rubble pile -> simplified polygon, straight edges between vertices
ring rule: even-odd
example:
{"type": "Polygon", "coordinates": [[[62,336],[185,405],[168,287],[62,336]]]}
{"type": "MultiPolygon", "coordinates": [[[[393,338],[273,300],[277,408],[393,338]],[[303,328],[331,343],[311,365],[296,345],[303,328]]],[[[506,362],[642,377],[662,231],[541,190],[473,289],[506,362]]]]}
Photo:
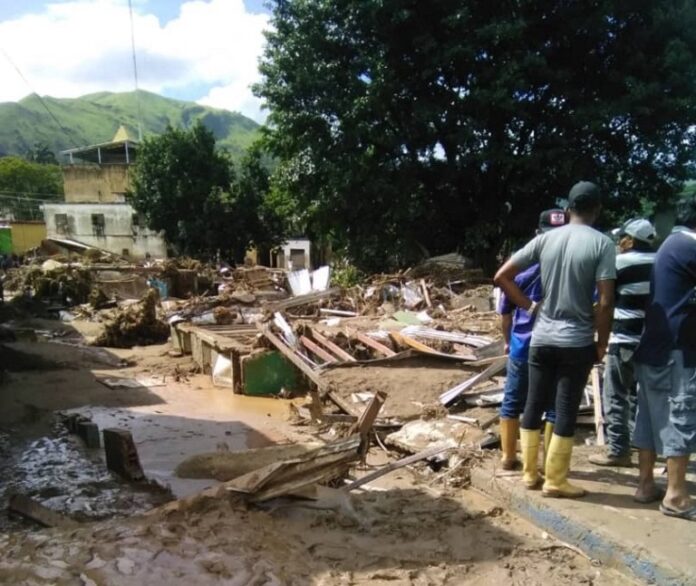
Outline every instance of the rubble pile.
{"type": "Polygon", "coordinates": [[[169,335],[169,326],[157,316],[159,300],[158,292],[154,289],[150,289],[138,303],[120,307],[110,321],[106,324],[104,332],[96,340],[94,345],[121,348],[127,348],[139,345],[157,344],[166,341],[169,335]]]}

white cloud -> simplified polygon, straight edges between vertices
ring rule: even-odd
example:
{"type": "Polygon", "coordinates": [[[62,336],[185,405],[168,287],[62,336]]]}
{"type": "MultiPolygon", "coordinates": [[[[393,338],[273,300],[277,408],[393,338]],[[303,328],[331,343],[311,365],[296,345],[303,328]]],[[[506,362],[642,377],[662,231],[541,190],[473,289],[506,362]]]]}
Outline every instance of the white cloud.
{"type": "MultiPolygon", "coordinates": [[[[239,111],[257,120],[263,120],[259,100],[252,95],[250,85],[259,79],[257,64],[264,44],[263,30],[268,26],[268,15],[247,13],[243,0],[191,0],[183,3],[178,17],[162,25],[154,14],[148,12],[147,1],[134,2],[136,46],[141,88],[160,93],[194,87],[200,92],[198,101],[211,106],[239,111]]],[[[0,23],[0,45],[16,64],[39,94],[60,97],[75,97],[95,91],[129,91],[134,89],[127,0],[73,0],[68,2],[48,4],[42,13],[26,15],[0,23]]],[[[28,87],[5,58],[0,53],[0,101],[15,101],[29,93],[28,87]]]]}

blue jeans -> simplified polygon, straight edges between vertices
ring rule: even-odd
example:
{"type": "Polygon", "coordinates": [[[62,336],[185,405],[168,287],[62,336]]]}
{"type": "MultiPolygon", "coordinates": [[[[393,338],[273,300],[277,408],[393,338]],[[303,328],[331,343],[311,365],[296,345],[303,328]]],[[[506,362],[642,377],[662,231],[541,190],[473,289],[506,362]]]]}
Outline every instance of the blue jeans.
{"type": "Polygon", "coordinates": [[[603,395],[604,393],[604,411],[608,453],[612,456],[620,457],[630,453],[630,439],[635,423],[636,405],[637,401],[636,396],[637,385],[632,359],[633,349],[616,346],[610,346],[605,365],[603,395]]]}
{"type": "MultiPolygon", "coordinates": [[[[504,395],[500,411],[501,418],[512,419],[519,418],[523,412],[527,400],[529,384],[529,369],[527,361],[508,357],[506,369],[507,375],[504,391],[504,395]]],[[[546,411],[545,419],[552,423],[556,420],[553,406],[549,406],[546,411]]]]}

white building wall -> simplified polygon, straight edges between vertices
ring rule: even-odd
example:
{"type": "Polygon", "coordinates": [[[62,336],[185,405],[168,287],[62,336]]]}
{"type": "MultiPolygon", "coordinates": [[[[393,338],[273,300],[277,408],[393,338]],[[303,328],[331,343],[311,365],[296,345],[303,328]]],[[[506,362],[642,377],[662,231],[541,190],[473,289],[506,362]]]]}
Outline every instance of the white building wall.
{"type": "Polygon", "coordinates": [[[134,225],[135,210],[129,204],[121,203],[108,204],[84,203],[75,204],[62,203],[58,204],[44,204],[43,208],[48,238],[70,238],[121,255],[126,249],[131,257],[142,258],[148,253],[155,258],[166,258],[166,244],[161,235],[146,228],[134,225]],[[104,236],[96,235],[92,219],[92,214],[104,214],[104,236]],[[69,230],[62,232],[56,224],[56,214],[63,214],[67,215],[69,230]]]}
{"type": "Polygon", "coordinates": [[[288,241],[282,245],[281,249],[283,253],[285,268],[291,270],[295,270],[303,268],[312,269],[311,254],[310,255],[311,243],[309,239],[294,239],[288,241]],[[304,266],[296,266],[296,264],[291,264],[292,252],[294,250],[300,250],[304,252],[304,266]]]}

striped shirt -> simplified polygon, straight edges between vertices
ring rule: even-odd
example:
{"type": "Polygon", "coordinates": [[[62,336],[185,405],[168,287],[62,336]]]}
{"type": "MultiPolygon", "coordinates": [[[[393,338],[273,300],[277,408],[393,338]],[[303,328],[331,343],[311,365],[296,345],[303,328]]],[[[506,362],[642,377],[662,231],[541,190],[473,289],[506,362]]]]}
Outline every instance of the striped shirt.
{"type": "Polygon", "coordinates": [[[616,295],[613,325],[609,343],[637,346],[640,341],[645,319],[645,312],[648,302],[650,290],[650,278],[655,256],[654,252],[630,251],[617,256],[617,266],[616,295]]]}

